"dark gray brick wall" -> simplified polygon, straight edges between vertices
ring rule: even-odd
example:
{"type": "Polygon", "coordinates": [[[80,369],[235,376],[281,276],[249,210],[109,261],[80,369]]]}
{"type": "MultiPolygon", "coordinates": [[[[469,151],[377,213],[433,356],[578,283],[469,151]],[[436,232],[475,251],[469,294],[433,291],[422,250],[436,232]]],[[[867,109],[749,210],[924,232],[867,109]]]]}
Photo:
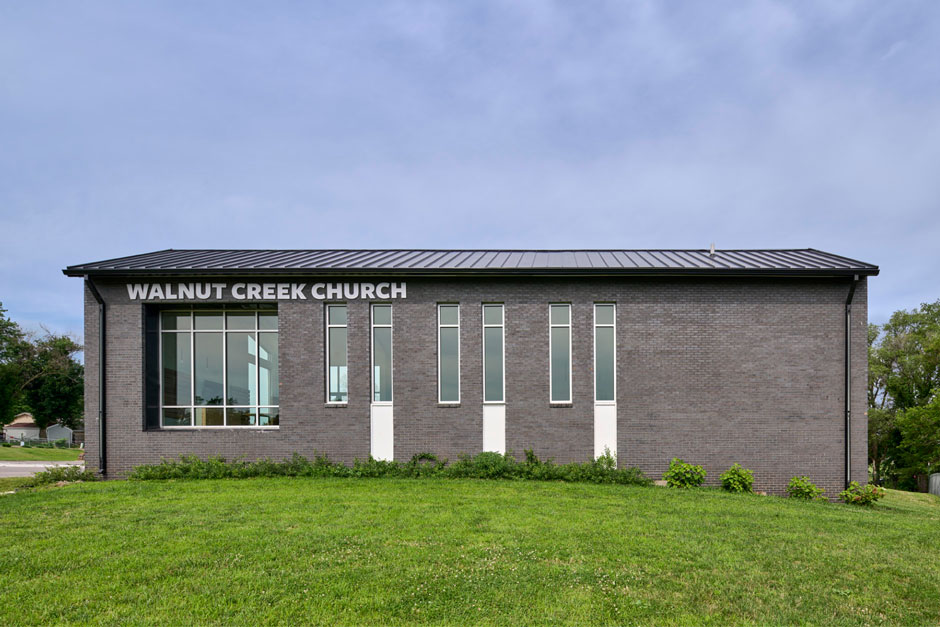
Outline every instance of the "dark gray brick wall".
{"type": "MultiPolygon", "coordinates": [[[[636,279],[576,279],[408,280],[408,299],[394,301],[395,458],[404,460],[423,450],[451,458],[482,449],[481,302],[505,302],[506,350],[507,447],[520,455],[527,448],[560,462],[589,460],[593,453],[593,302],[604,301],[617,303],[617,379],[619,464],[636,466],[657,479],[674,455],[705,466],[711,484],[735,461],[755,470],[756,488],[779,493],[793,474],[807,474],[832,495],[841,488],[843,459],[843,320],[847,281],[831,279],[640,278],[636,279]],[[461,303],[461,403],[453,407],[437,404],[436,303],[461,303]],[[573,402],[565,407],[549,404],[548,303],[572,302],[573,364],[573,402]]],[[[134,466],[184,454],[282,458],[296,452],[309,456],[317,452],[346,463],[369,455],[369,306],[364,300],[349,303],[349,404],[338,408],[325,405],[323,301],[282,302],[279,306],[281,399],[281,427],[277,430],[144,431],[142,415],[143,349],[143,306],[128,300],[123,282],[99,285],[108,306],[107,337],[108,469],[111,476],[122,476],[134,466]]],[[[867,480],[867,420],[865,414],[867,294],[864,278],[856,292],[853,322],[853,479],[867,480]]],[[[97,304],[85,290],[87,464],[97,466],[97,304]]]]}

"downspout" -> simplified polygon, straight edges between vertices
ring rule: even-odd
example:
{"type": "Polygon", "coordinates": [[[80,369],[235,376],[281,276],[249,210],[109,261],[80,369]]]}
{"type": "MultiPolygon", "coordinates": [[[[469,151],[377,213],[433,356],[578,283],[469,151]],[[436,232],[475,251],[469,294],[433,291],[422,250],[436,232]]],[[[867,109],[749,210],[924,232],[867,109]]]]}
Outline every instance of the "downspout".
{"type": "Polygon", "coordinates": [[[93,281],[86,274],[85,281],[86,285],[98,304],[99,312],[98,367],[98,422],[99,458],[98,473],[106,475],[106,407],[105,403],[106,395],[106,334],[105,325],[106,321],[105,308],[105,303],[93,281]]]}
{"type": "Polygon", "coordinates": [[[844,357],[845,361],[844,384],[844,396],[845,400],[844,417],[845,441],[845,485],[847,489],[851,479],[851,354],[851,312],[854,295],[860,276],[855,275],[849,285],[849,291],[845,303],[844,357]]]}

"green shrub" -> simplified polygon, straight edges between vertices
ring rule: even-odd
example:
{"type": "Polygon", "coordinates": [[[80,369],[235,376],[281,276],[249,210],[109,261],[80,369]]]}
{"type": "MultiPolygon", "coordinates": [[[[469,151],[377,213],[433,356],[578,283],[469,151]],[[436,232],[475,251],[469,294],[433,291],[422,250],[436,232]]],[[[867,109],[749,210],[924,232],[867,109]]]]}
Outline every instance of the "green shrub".
{"type": "Polygon", "coordinates": [[[97,481],[98,477],[93,471],[85,470],[80,466],[74,465],[66,465],[64,466],[53,466],[44,471],[38,473],[25,485],[30,486],[35,486],[56,483],[62,481],[66,482],[87,481],[97,481]]]}
{"type": "Polygon", "coordinates": [[[416,454],[408,463],[377,460],[371,457],[366,460],[355,460],[352,466],[331,462],[326,457],[318,456],[312,462],[296,453],[289,459],[280,462],[264,459],[251,462],[242,460],[228,461],[220,456],[203,460],[195,456],[181,457],[177,460],[164,460],[159,464],[137,466],[128,477],[133,480],[206,479],[287,476],[366,478],[422,478],[427,477],[538,480],[636,485],[650,485],[650,480],[637,468],[618,469],[612,456],[608,454],[590,462],[556,465],[551,460],[542,461],[529,449],[524,462],[519,463],[511,453],[483,452],[473,456],[461,456],[453,465],[429,453],[416,454]]]}
{"type": "Polygon", "coordinates": [[[687,463],[679,458],[673,458],[670,463],[669,469],[664,473],[663,478],[667,483],[671,487],[685,488],[698,487],[703,484],[707,474],[703,467],[687,463]]]}
{"type": "Polygon", "coordinates": [[[437,476],[441,474],[446,465],[446,460],[439,460],[434,454],[425,452],[414,455],[407,465],[407,475],[413,477],[428,477],[437,476]]]}
{"type": "Polygon", "coordinates": [[[510,452],[503,454],[492,452],[483,452],[473,456],[463,456],[452,466],[448,470],[448,475],[457,478],[504,479],[515,478],[519,473],[519,469],[515,468],[518,464],[510,452]]]}
{"type": "Polygon", "coordinates": [[[748,493],[752,492],[753,482],[753,471],[744,468],[737,463],[735,463],[726,471],[720,477],[721,483],[724,490],[731,492],[744,493],[748,493]]]}
{"type": "Polygon", "coordinates": [[[9,442],[2,442],[2,446],[5,447],[10,447],[13,445],[9,442]]]}
{"type": "Polygon", "coordinates": [[[790,480],[786,489],[789,497],[806,500],[814,500],[823,499],[824,490],[818,487],[810,480],[808,476],[794,476],[790,480]]]}
{"type": "Polygon", "coordinates": [[[847,488],[839,494],[839,498],[844,502],[848,504],[871,506],[877,501],[885,496],[885,490],[873,484],[868,484],[863,487],[859,485],[857,481],[852,481],[847,488]]]}

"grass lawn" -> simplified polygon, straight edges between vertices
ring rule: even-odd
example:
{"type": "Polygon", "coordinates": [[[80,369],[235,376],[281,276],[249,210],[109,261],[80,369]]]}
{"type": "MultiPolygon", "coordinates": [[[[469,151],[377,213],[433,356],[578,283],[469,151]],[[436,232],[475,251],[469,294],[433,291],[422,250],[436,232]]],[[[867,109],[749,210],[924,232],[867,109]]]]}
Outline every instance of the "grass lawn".
{"type": "Polygon", "coordinates": [[[177,624],[337,623],[644,624],[814,623],[819,625],[880,623],[937,624],[940,620],[940,501],[934,497],[893,492],[875,509],[695,490],[508,481],[274,478],[266,479],[176,482],[111,482],[39,489],[0,497],[0,572],[4,573],[0,624],[87,622],[177,624]]]}
{"type": "Polygon", "coordinates": [[[81,449],[32,448],[30,447],[10,446],[12,447],[0,447],[0,461],[73,461],[78,460],[81,449]]]}
{"type": "MultiPolygon", "coordinates": [[[[31,477],[11,477],[9,478],[0,478],[0,493],[11,491],[19,488],[31,481],[31,477]]],[[[0,511],[2,511],[1,507],[0,511]]]]}

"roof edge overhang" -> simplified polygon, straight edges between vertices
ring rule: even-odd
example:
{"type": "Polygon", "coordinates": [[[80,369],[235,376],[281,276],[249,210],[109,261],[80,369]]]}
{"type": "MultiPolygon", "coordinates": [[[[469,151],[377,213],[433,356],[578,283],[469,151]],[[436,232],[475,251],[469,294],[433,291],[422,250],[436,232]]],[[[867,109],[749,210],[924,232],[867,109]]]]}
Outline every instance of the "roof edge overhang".
{"type": "Polygon", "coordinates": [[[80,267],[69,267],[62,271],[68,277],[120,278],[239,277],[372,277],[379,275],[423,278],[494,277],[647,277],[655,276],[666,277],[694,276],[699,277],[770,277],[785,278],[875,276],[880,272],[879,267],[850,268],[802,269],[782,270],[778,268],[755,269],[699,268],[669,269],[665,268],[595,269],[548,268],[490,269],[441,269],[437,270],[398,268],[310,269],[261,268],[245,269],[113,269],[84,269],[80,267]]]}

